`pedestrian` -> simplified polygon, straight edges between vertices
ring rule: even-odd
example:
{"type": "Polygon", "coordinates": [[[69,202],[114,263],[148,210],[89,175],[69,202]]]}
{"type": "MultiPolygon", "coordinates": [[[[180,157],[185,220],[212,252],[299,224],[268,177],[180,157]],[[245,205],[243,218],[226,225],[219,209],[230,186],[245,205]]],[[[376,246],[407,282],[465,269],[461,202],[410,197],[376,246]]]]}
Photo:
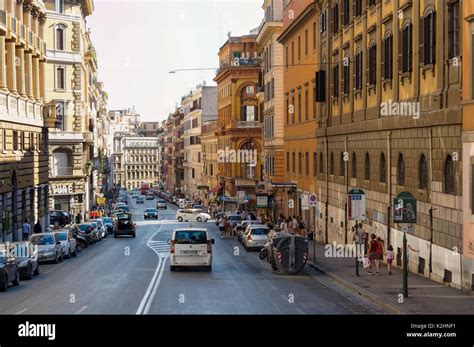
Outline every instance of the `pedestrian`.
{"type": "Polygon", "coordinates": [[[82,221],[82,217],[81,213],[78,212],[75,218],[75,222],[76,224],[80,224],[82,221]]]}
{"type": "Polygon", "coordinates": [[[380,263],[383,259],[384,251],[384,246],[383,242],[380,237],[377,237],[378,247],[377,251],[379,256],[378,260],[379,260],[380,263]]]}
{"type": "Polygon", "coordinates": [[[287,234],[288,232],[288,227],[287,223],[285,219],[283,219],[279,225],[280,232],[287,234]]]}
{"type": "Polygon", "coordinates": [[[380,268],[379,257],[378,248],[379,250],[378,242],[376,238],[376,235],[372,233],[370,237],[371,239],[369,246],[368,252],[369,258],[369,268],[368,273],[372,275],[372,261],[374,261],[376,266],[376,275],[380,275],[380,268]]]}
{"type": "Polygon", "coordinates": [[[298,232],[298,221],[295,215],[294,214],[292,221],[292,227],[293,231],[292,229],[293,234],[297,234],[298,232]]]}
{"type": "Polygon", "coordinates": [[[297,218],[300,220],[298,221],[299,235],[301,236],[305,236],[305,224],[301,216],[297,218]]]}
{"type": "Polygon", "coordinates": [[[91,210],[89,212],[89,219],[94,219],[94,212],[95,211],[91,210]]]}
{"type": "Polygon", "coordinates": [[[219,219],[219,227],[221,238],[224,238],[224,234],[226,221],[225,220],[225,216],[221,216],[219,219]]]}
{"type": "Polygon", "coordinates": [[[34,229],[33,230],[35,234],[38,233],[42,233],[42,227],[40,221],[38,220],[34,226],[34,229]]]}
{"type": "Polygon", "coordinates": [[[387,267],[389,275],[391,275],[392,263],[394,258],[394,254],[392,245],[388,245],[387,250],[385,254],[386,254],[387,263],[387,267]]]}
{"type": "Polygon", "coordinates": [[[283,215],[283,214],[280,214],[278,221],[278,225],[281,225],[282,221],[283,223],[285,219],[283,215]]]}
{"type": "Polygon", "coordinates": [[[27,221],[27,219],[25,219],[23,224],[22,227],[22,239],[23,241],[27,241],[29,237],[30,231],[30,226],[27,221]]]}
{"type": "Polygon", "coordinates": [[[223,238],[227,238],[227,234],[228,235],[230,236],[231,230],[230,232],[231,227],[231,223],[227,217],[225,217],[225,237],[223,238]]]}

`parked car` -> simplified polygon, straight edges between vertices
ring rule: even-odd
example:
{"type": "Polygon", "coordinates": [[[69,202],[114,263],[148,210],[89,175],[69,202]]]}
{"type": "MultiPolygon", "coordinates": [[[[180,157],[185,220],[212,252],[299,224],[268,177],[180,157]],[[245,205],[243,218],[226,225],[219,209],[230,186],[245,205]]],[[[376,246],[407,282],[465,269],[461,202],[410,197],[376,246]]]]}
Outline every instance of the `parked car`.
{"type": "Polygon", "coordinates": [[[71,223],[71,217],[69,213],[64,211],[55,210],[50,213],[50,224],[57,228],[58,227],[64,226],[71,223]]]}
{"type": "Polygon", "coordinates": [[[111,217],[105,217],[101,218],[103,219],[105,227],[106,227],[107,233],[113,233],[113,221],[111,217]]]}
{"type": "Polygon", "coordinates": [[[179,267],[192,267],[205,266],[210,272],[212,269],[212,244],[214,244],[214,239],[211,239],[207,230],[202,228],[185,228],[173,230],[170,241],[170,271],[175,271],[179,267]]]}
{"type": "Polygon", "coordinates": [[[107,229],[102,218],[96,218],[98,219],[93,219],[88,222],[93,222],[97,223],[99,233],[99,237],[102,238],[106,238],[107,236],[107,229]]]}
{"type": "Polygon", "coordinates": [[[136,203],[139,204],[144,204],[145,200],[143,196],[139,196],[136,200],[136,203]]]}
{"type": "Polygon", "coordinates": [[[29,240],[33,245],[37,246],[38,254],[38,258],[40,262],[52,261],[57,264],[58,262],[63,260],[63,255],[62,246],[58,236],[51,232],[46,233],[34,234],[30,236],[29,240]]]}
{"type": "Polygon", "coordinates": [[[93,244],[97,242],[97,239],[94,226],[90,223],[86,222],[85,223],[81,223],[76,225],[77,228],[83,232],[84,232],[88,242],[90,243],[88,244],[93,244]]]}
{"type": "Polygon", "coordinates": [[[176,218],[179,222],[188,221],[207,222],[211,217],[209,214],[205,213],[200,210],[190,209],[179,209],[176,213],[176,218]]]}
{"type": "Polygon", "coordinates": [[[259,249],[263,248],[268,241],[268,237],[267,236],[270,231],[269,227],[265,225],[259,224],[250,224],[247,228],[243,236],[242,237],[242,241],[244,248],[248,251],[252,249],[259,249]]]}
{"type": "Polygon", "coordinates": [[[117,214],[117,223],[115,224],[114,233],[114,237],[117,238],[118,236],[125,235],[130,235],[134,237],[136,237],[136,230],[135,225],[132,220],[132,215],[133,214],[124,212],[122,213],[117,214]]]}
{"type": "Polygon", "coordinates": [[[63,256],[67,258],[71,258],[71,256],[77,257],[77,254],[76,241],[73,236],[69,231],[70,230],[61,230],[63,231],[54,232],[54,233],[58,238],[61,243],[62,251],[63,256]]]}
{"type": "Polygon", "coordinates": [[[101,241],[103,237],[102,236],[104,232],[99,226],[99,224],[95,221],[89,221],[90,224],[94,227],[94,231],[93,231],[97,240],[97,241],[101,241]]]}
{"type": "Polygon", "coordinates": [[[167,204],[165,200],[163,199],[159,199],[157,202],[157,209],[162,209],[160,208],[167,209],[167,204]]]}
{"type": "Polygon", "coordinates": [[[6,244],[0,244],[0,292],[6,292],[10,283],[15,286],[19,285],[20,278],[20,274],[18,264],[16,258],[10,254],[9,250],[4,245],[6,244]]]}
{"type": "Polygon", "coordinates": [[[242,220],[241,222],[235,225],[234,230],[234,234],[236,234],[239,242],[242,242],[242,238],[245,233],[248,226],[251,225],[257,224],[261,224],[261,222],[260,221],[250,220],[242,220]]]}
{"type": "Polygon", "coordinates": [[[149,219],[147,218],[154,219],[158,220],[158,213],[157,209],[151,208],[147,208],[144,212],[144,219],[149,219]]]}
{"type": "Polygon", "coordinates": [[[11,254],[15,257],[17,261],[20,274],[20,279],[25,280],[31,280],[34,275],[39,275],[39,264],[38,255],[35,251],[34,246],[31,242],[25,241],[19,242],[13,242],[9,244],[11,248],[11,254]]]}

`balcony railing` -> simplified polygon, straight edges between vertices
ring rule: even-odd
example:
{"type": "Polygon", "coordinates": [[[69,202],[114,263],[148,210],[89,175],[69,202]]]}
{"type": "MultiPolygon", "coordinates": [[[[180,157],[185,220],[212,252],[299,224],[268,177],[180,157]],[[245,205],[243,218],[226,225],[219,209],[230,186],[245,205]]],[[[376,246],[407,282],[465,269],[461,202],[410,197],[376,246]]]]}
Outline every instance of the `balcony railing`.
{"type": "Polygon", "coordinates": [[[28,41],[31,46],[32,46],[34,41],[33,40],[33,32],[30,31],[28,37],[28,41]]]}
{"type": "Polygon", "coordinates": [[[216,76],[220,73],[225,69],[232,68],[253,67],[259,67],[261,63],[260,59],[258,58],[249,58],[235,57],[230,63],[229,61],[225,62],[221,62],[219,68],[216,72],[216,76]]]}
{"type": "Polygon", "coordinates": [[[0,10],[0,24],[3,24],[5,27],[7,23],[7,18],[6,11],[4,10],[0,10]]]}
{"type": "Polygon", "coordinates": [[[23,39],[25,39],[26,28],[25,25],[21,24],[20,25],[20,37],[23,39]]]}
{"type": "Polygon", "coordinates": [[[14,33],[18,32],[17,31],[17,22],[16,18],[12,17],[11,18],[11,31],[14,33]]]}
{"type": "Polygon", "coordinates": [[[41,45],[40,44],[40,39],[37,35],[36,40],[36,49],[40,50],[41,45]]]}
{"type": "Polygon", "coordinates": [[[237,127],[242,128],[251,128],[262,127],[262,123],[261,123],[257,121],[238,121],[237,123],[237,127]]]}
{"type": "Polygon", "coordinates": [[[52,175],[53,177],[62,176],[69,176],[73,174],[73,167],[53,167],[52,170],[52,175]]]}

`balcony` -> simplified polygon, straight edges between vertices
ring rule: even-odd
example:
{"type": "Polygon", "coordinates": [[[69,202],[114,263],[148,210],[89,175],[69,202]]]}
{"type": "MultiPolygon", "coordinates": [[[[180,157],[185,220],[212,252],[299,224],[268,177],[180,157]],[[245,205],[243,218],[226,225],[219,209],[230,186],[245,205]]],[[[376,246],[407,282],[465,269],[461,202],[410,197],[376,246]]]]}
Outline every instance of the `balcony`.
{"type": "Polygon", "coordinates": [[[56,131],[52,129],[50,129],[48,136],[50,143],[68,143],[66,144],[75,143],[80,143],[84,141],[82,134],[78,132],[67,132],[59,130],[56,131]]]}
{"type": "Polygon", "coordinates": [[[7,21],[7,14],[5,10],[0,10],[0,29],[5,33],[6,33],[8,28],[7,21]]]}
{"type": "Polygon", "coordinates": [[[216,71],[216,75],[218,75],[223,71],[226,69],[233,68],[255,67],[260,67],[261,62],[260,58],[248,58],[236,57],[231,61],[233,62],[226,61],[228,62],[221,62],[220,65],[219,69],[216,71]]]}
{"type": "Polygon", "coordinates": [[[240,128],[261,128],[263,125],[263,123],[256,121],[238,121],[237,123],[237,127],[240,128]]]}
{"type": "Polygon", "coordinates": [[[16,34],[17,30],[17,22],[16,18],[12,17],[10,19],[10,32],[16,34]]]}

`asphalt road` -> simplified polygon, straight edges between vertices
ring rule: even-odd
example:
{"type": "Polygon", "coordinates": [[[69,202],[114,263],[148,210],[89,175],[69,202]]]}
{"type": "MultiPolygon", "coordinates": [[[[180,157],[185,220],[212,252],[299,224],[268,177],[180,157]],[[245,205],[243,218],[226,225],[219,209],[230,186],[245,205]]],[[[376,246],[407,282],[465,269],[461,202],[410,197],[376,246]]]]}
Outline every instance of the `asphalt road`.
{"type": "Polygon", "coordinates": [[[41,264],[40,275],[29,281],[22,281],[18,287],[10,287],[6,293],[0,293],[0,313],[5,314],[362,314],[385,313],[367,301],[339,286],[331,280],[308,267],[303,274],[295,276],[284,276],[272,274],[270,265],[258,258],[258,252],[246,252],[236,240],[220,239],[214,222],[192,224],[207,227],[215,241],[213,248],[213,272],[198,270],[182,270],[170,273],[168,261],[169,249],[167,241],[171,232],[177,225],[184,226],[191,223],[179,223],[174,219],[176,207],[169,205],[167,210],[160,210],[159,220],[143,220],[143,212],[146,207],[154,207],[156,200],[137,205],[133,199],[129,198],[129,205],[137,225],[137,238],[126,237],[115,239],[111,236],[97,244],[86,249],[75,258],[65,260],[59,264],[41,264]]]}

